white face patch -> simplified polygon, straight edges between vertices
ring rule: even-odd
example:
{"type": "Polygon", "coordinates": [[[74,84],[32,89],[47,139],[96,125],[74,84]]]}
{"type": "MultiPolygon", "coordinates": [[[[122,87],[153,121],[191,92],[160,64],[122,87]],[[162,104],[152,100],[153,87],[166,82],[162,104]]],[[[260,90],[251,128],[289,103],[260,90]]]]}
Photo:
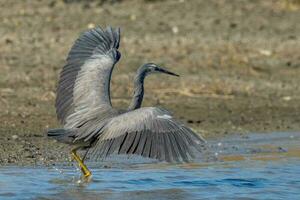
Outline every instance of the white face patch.
{"type": "Polygon", "coordinates": [[[165,114],[163,115],[158,115],[157,118],[167,119],[171,119],[172,117],[172,116],[165,114]]]}

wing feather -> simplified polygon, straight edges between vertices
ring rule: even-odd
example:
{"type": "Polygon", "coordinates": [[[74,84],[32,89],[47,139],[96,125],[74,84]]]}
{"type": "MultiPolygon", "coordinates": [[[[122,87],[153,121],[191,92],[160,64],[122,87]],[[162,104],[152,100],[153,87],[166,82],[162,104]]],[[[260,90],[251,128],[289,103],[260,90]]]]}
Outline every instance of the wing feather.
{"type": "Polygon", "coordinates": [[[136,136],[134,142],[132,146],[128,152],[128,154],[134,154],[136,151],[138,147],[138,145],[140,142],[141,137],[141,133],[140,132],[136,132],[135,134],[136,136]]]}
{"type": "Polygon", "coordinates": [[[131,134],[126,133],[126,138],[125,138],[123,143],[122,146],[120,146],[118,153],[121,154],[127,154],[127,153],[130,149],[134,141],[136,135],[135,133],[131,133],[131,134]]]}
{"type": "Polygon", "coordinates": [[[159,108],[149,107],[147,108],[142,108],[121,114],[109,119],[105,125],[102,125],[102,127],[98,133],[94,135],[97,138],[90,150],[88,157],[93,160],[96,160],[97,155],[101,154],[101,156],[108,156],[114,153],[121,154],[134,154],[169,162],[187,162],[194,158],[194,153],[201,153],[205,144],[205,140],[200,136],[174,119],[172,117],[168,111],[159,108]],[[110,150],[103,154],[102,151],[107,148],[107,143],[112,141],[114,141],[110,150]]]}
{"type": "Polygon", "coordinates": [[[170,141],[171,147],[173,153],[173,157],[176,161],[177,162],[181,161],[180,158],[181,160],[181,156],[179,152],[179,151],[178,147],[179,148],[173,136],[173,132],[170,132],[168,135],[170,141]]]}
{"type": "Polygon", "coordinates": [[[142,154],[144,150],[147,138],[147,136],[144,130],[143,132],[142,130],[141,134],[141,138],[139,144],[138,142],[138,147],[134,153],[134,154],[141,155],[142,155],[142,154]]]}
{"type": "MultiPolygon", "coordinates": [[[[87,120],[87,117],[94,108],[106,107],[105,111],[111,107],[109,84],[112,70],[116,62],[119,60],[120,54],[117,49],[118,49],[120,41],[120,29],[113,29],[109,27],[104,30],[99,27],[84,32],[75,42],[68,55],[66,64],[63,68],[60,77],[57,89],[56,108],[57,116],[64,126],[72,128],[79,126],[87,120]],[[78,117],[80,111],[81,116],[78,117]]],[[[102,109],[98,109],[100,112],[102,109]]]]}
{"type": "Polygon", "coordinates": [[[163,134],[156,134],[158,138],[157,142],[158,144],[158,148],[157,152],[158,151],[157,155],[157,159],[162,160],[166,160],[165,157],[164,149],[164,145],[163,134]]]}
{"type": "Polygon", "coordinates": [[[165,157],[167,162],[171,162],[173,161],[172,158],[172,154],[170,150],[170,145],[167,135],[165,135],[167,134],[163,135],[164,145],[165,157]]]}
{"type": "Polygon", "coordinates": [[[179,133],[174,133],[174,138],[177,144],[179,151],[180,154],[182,159],[183,159],[184,162],[187,162],[189,160],[188,155],[192,154],[191,153],[190,151],[189,153],[189,149],[185,142],[181,139],[183,138],[180,138],[179,133]]]}
{"type": "Polygon", "coordinates": [[[152,132],[148,131],[146,133],[146,139],[142,154],[142,156],[146,157],[150,157],[151,146],[152,140],[151,133],[152,132]]]}
{"type": "Polygon", "coordinates": [[[158,144],[158,134],[152,133],[151,134],[152,139],[151,142],[152,140],[151,144],[150,153],[149,157],[154,158],[156,159],[158,156],[158,149],[159,151],[158,144]]]}

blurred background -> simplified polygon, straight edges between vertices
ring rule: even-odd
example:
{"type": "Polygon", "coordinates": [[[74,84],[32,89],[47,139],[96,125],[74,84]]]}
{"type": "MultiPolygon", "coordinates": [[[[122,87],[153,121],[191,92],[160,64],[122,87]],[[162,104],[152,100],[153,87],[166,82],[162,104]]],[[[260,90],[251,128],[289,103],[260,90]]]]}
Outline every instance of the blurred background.
{"type": "Polygon", "coordinates": [[[300,24],[300,0],[294,0],[161,0],[0,0],[0,122],[0,163],[31,162],[43,162],[47,160],[62,159],[66,157],[62,152],[67,152],[65,147],[45,138],[44,132],[47,128],[60,126],[56,119],[54,104],[57,80],[71,45],[81,32],[96,26],[107,26],[120,27],[122,33],[120,50],[123,56],[113,72],[111,92],[114,107],[126,107],[132,95],[132,82],[136,69],[145,62],[156,62],[181,75],[180,79],[161,75],[147,77],[144,106],[162,106],[173,112],[175,116],[207,138],[218,137],[233,133],[244,134],[250,132],[299,131],[300,125],[300,24]],[[52,152],[44,152],[45,146],[51,145],[52,152]]]}

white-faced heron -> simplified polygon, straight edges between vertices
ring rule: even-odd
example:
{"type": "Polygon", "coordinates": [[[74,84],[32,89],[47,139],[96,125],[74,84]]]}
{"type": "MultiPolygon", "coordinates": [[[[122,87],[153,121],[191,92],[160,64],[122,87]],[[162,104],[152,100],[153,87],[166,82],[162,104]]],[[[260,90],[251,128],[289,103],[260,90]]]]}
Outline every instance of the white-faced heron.
{"type": "Polygon", "coordinates": [[[134,80],[134,93],[132,101],[127,110],[118,110],[112,107],[110,96],[110,81],[113,68],[120,58],[120,54],[118,50],[120,39],[120,29],[114,29],[109,27],[104,30],[99,27],[84,32],[76,41],[71,49],[67,58],[67,63],[62,70],[57,90],[56,105],[56,110],[57,116],[64,128],[52,129],[48,130],[48,136],[61,142],[69,144],[73,146],[71,153],[72,157],[78,162],[82,172],[85,177],[89,177],[91,173],[83,162],[87,154],[93,160],[97,160],[108,156],[112,154],[134,154],[169,162],[187,162],[194,158],[196,152],[201,152],[201,146],[206,142],[203,138],[181,123],[173,118],[171,114],[166,110],[158,107],[141,107],[144,91],[144,80],[146,76],[155,73],[162,73],[177,76],[179,76],[155,64],[151,63],[144,64],[137,70],[137,74],[134,80]],[[82,160],[76,152],[78,149],[87,150],[82,160]]]}

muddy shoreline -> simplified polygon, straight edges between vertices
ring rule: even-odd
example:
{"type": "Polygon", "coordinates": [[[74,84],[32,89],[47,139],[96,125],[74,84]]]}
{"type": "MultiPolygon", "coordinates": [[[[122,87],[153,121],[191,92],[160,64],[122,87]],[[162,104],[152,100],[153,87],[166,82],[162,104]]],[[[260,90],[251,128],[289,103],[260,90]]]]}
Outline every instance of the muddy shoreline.
{"type": "Polygon", "coordinates": [[[136,69],[143,63],[152,61],[161,64],[181,75],[179,79],[161,76],[150,77],[146,81],[144,106],[161,106],[173,112],[175,116],[201,134],[206,138],[222,137],[229,134],[246,134],[252,132],[291,132],[300,130],[300,54],[300,29],[299,25],[300,5],[297,1],[256,1],[246,2],[238,0],[210,1],[147,1],[127,0],[112,4],[108,3],[99,5],[95,0],[85,4],[79,1],[71,3],[55,0],[50,3],[44,0],[33,2],[19,1],[15,3],[8,1],[1,2],[1,19],[3,24],[0,29],[0,111],[0,165],[12,164],[17,165],[48,164],[68,160],[69,147],[47,139],[44,134],[46,129],[52,127],[59,127],[55,114],[54,102],[57,79],[65,58],[70,47],[80,32],[96,25],[107,25],[120,26],[122,30],[121,48],[122,58],[114,70],[111,85],[113,105],[120,108],[128,105],[132,91],[132,81],[136,69]]]}

